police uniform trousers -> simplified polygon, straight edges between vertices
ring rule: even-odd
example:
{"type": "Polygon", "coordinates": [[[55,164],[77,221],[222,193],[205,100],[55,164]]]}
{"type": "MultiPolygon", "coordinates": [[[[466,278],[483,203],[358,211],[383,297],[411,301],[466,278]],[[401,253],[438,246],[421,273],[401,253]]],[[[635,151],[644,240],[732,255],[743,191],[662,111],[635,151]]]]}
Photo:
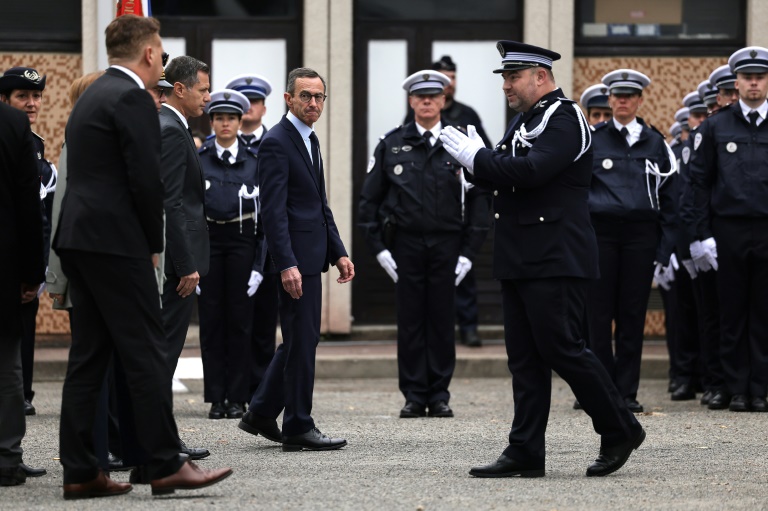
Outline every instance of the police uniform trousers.
{"type": "Polygon", "coordinates": [[[249,396],[253,395],[261,382],[274,355],[276,346],[276,333],[278,314],[278,304],[279,288],[282,284],[278,274],[265,271],[262,281],[254,296],[253,307],[253,321],[251,339],[251,361],[250,368],[251,374],[249,396]]]}
{"type": "Polygon", "coordinates": [[[674,378],[676,382],[690,384],[697,390],[701,389],[703,382],[702,352],[699,334],[699,316],[695,299],[693,282],[687,270],[681,265],[680,269],[675,272],[675,279],[672,283],[670,294],[671,300],[674,304],[674,315],[671,319],[675,326],[676,343],[670,347],[670,361],[674,360],[676,371],[674,378]]]}
{"type": "Polygon", "coordinates": [[[668,375],[670,383],[679,381],[682,370],[679,365],[679,355],[678,357],[679,341],[677,328],[678,308],[678,304],[677,289],[674,282],[669,290],[664,290],[660,285],[658,289],[663,302],[666,337],[666,342],[669,358],[669,366],[668,375]]]}
{"type": "Polygon", "coordinates": [[[477,331],[478,325],[477,288],[477,283],[475,270],[473,267],[466,275],[455,289],[455,301],[456,321],[461,332],[472,332],[477,331]]]}
{"type": "Polygon", "coordinates": [[[39,299],[37,298],[27,303],[21,305],[22,338],[21,349],[21,355],[23,380],[24,398],[27,401],[32,402],[34,395],[32,388],[35,346],[36,318],[39,307],[39,299]]]}
{"type": "Polygon", "coordinates": [[[528,466],[544,468],[545,455],[545,433],[550,409],[552,370],[556,371],[571,388],[580,404],[592,420],[595,431],[602,436],[602,446],[614,446],[638,434],[640,426],[632,413],[628,411],[621,397],[602,364],[586,346],[583,335],[585,303],[589,280],[577,278],[501,280],[503,303],[505,338],[509,369],[512,375],[514,403],[514,416],[505,455],[528,466]]]}
{"type": "Polygon", "coordinates": [[[628,221],[605,219],[593,214],[592,221],[598,244],[600,278],[591,283],[589,295],[590,347],[604,365],[622,397],[636,399],[639,382],[645,320],[654,269],[654,261],[658,240],[658,221],[628,221]],[[615,319],[615,332],[612,337],[612,324],[615,319]],[[615,355],[612,345],[612,338],[615,337],[615,355]]]}
{"type": "Polygon", "coordinates": [[[311,416],[314,382],[316,351],[320,338],[321,305],[322,297],[322,274],[314,275],[302,275],[302,296],[294,300],[280,285],[279,300],[279,313],[283,342],[279,345],[262,381],[250,402],[249,411],[258,416],[275,420],[284,408],[282,431],[283,436],[293,436],[303,434],[315,427],[311,416]]]}
{"type": "Polygon", "coordinates": [[[768,218],[737,218],[713,217],[712,229],[717,245],[718,260],[717,281],[721,315],[721,354],[727,388],[730,394],[765,398],[768,390],[768,218]]]}
{"type": "Polygon", "coordinates": [[[459,256],[461,233],[438,233],[425,235],[398,230],[393,244],[392,255],[397,264],[398,281],[396,285],[397,332],[397,345],[399,380],[399,387],[406,400],[425,405],[443,401],[448,402],[450,397],[448,389],[455,367],[455,339],[454,326],[456,262],[459,256]]]}
{"type": "Polygon", "coordinates": [[[704,388],[713,392],[725,391],[725,378],[720,350],[721,343],[720,326],[720,307],[717,288],[717,272],[713,270],[705,272],[699,272],[697,278],[693,280],[694,296],[698,313],[699,327],[699,335],[701,343],[704,379],[704,388]]]}
{"type": "Polygon", "coordinates": [[[22,379],[21,350],[21,336],[15,337],[8,337],[6,333],[0,333],[0,468],[10,468],[18,466],[22,459],[22,453],[21,442],[25,434],[26,428],[24,409],[24,399],[22,379]]]}
{"type": "Polygon", "coordinates": [[[65,484],[88,482],[97,476],[98,464],[93,439],[94,422],[99,398],[113,353],[117,352],[125,370],[125,379],[135,414],[132,418],[142,447],[150,454],[149,470],[153,478],[166,476],[178,471],[183,462],[179,457],[180,445],[172,410],[173,401],[163,346],[165,338],[162,324],[156,277],[150,260],[71,250],[61,251],[63,269],[69,279],[69,290],[73,305],[71,320],[72,338],[65,382],[63,387],[60,426],[60,449],[65,484]]]}
{"type": "Polygon", "coordinates": [[[244,219],[241,230],[240,222],[217,223],[208,221],[210,245],[210,260],[209,273],[200,280],[201,293],[198,299],[200,326],[200,339],[204,376],[204,402],[219,402],[244,403],[250,400],[250,373],[251,339],[254,309],[253,298],[247,295],[248,281],[252,270],[256,240],[253,219],[244,219]]]}

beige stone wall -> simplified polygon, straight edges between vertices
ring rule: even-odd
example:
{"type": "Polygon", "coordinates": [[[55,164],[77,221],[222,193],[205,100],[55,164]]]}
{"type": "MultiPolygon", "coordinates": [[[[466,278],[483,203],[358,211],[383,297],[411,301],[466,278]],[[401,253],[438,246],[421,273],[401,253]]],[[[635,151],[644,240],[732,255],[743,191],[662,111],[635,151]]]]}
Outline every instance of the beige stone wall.
{"type": "MultiPolygon", "coordinates": [[[[0,58],[0,71],[17,66],[33,67],[42,74],[47,76],[42,108],[38,122],[33,126],[33,130],[45,139],[46,157],[57,165],[61,146],[64,139],[64,132],[70,109],[68,94],[69,87],[72,81],[81,75],[82,62],[80,54],[44,53],[1,53],[0,58]]],[[[68,313],[51,310],[51,301],[46,294],[41,297],[37,321],[37,333],[42,334],[69,334],[68,313]]]]}
{"type": "Polygon", "coordinates": [[[663,134],[668,135],[668,129],[674,120],[674,113],[682,106],[682,99],[688,93],[695,90],[700,82],[708,78],[710,73],[719,66],[727,63],[727,58],[723,57],[629,57],[601,58],[582,57],[574,59],[573,86],[572,98],[578,100],[584,90],[588,87],[599,82],[606,73],[621,68],[631,68],[644,73],[652,79],[651,85],[644,91],[644,101],[638,113],[643,119],[658,128],[663,134]]]}

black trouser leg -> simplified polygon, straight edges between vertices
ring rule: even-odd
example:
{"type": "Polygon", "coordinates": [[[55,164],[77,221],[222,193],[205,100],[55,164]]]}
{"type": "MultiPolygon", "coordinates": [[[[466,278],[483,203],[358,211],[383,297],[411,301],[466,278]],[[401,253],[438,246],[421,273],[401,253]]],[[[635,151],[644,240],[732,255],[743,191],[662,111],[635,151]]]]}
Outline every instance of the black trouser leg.
{"type": "Polygon", "coordinates": [[[35,299],[27,303],[21,305],[22,336],[21,351],[24,397],[26,401],[32,402],[34,395],[32,388],[34,365],[36,318],[39,307],[39,298],[35,299]]]}

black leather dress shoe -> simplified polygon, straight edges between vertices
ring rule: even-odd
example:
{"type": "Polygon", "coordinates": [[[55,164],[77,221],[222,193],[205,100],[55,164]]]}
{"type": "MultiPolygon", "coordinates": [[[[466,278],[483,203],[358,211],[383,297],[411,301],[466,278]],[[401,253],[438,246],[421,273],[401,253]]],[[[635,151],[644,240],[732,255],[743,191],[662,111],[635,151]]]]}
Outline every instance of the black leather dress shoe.
{"type": "Polygon", "coordinates": [[[429,405],[429,411],[428,413],[429,417],[446,418],[454,417],[454,414],[452,410],[446,402],[441,400],[436,402],[429,405]]]}
{"type": "Polygon", "coordinates": [[[534,467],[520,463],[502,454],[495,462],[488,465],[470,468],[469,474],[475,477],[490,478],[515,477],[515,476],[528,478],[541,477],[545,476],[545,470],[543,466],[539,467],[534,467]]]}
{"type": "Polygon", "coordinates": [[[33,468],[28,466],[22,462],[18,467],[21,471],[23,471],[26,477],[41,477],[47,474],[47,470],[43,468],[33,468]]]}
{"type": "Polygon", "coordinates": [[[248,410],[243,416],[238,425],[238,428],[254,435],[258,435],[260,434],[267,439],[278,443],[282,443],[282,435],[275,419],[271,419],[260,417],[248,410]]]}
{"type": "Polygon", "coordinates": [[[768,412],[768,402],[765,397],[753,397],[750,402],[750,407],[753,412],[768,412]]]}
{"type": "Polygon", "coordinates": [[[209,419],[213,419],[216,420],[224,418],[226,414],[226,409],[223,402],[215,402],[211,404],[211,407],[208,414],[209,419]]]}
{"type": "Polygon", "coordinates": [[[400,418],[411,418],[426,417],[426,408],[424,405],[411,401],[407,401],[405,405],[400,412],[400,418]]]}
{"type": "Polygon", "coordinates": [[[696,394],[693,386],[689,383],[682,383],[676,390],[672,392],[671,397],[671,401],[675,401],[696,400],[696,394]]]}
{"type": "Polygon", "coordinates": [[[316,427],[303,434],[294,436],[282,436],[283,443],[282,450],[285,452],[292,452],[305,450],[310,451],[321,451],[338,449],[347,445],[347,440],[339,438],[331,438],[320,432],[316,427]]]}
{"type": "Polygon", "coordinates": [[[731,396],[724,391],[720,390],[714,392],[710,399],[708,404],[708,408],[714,410],[726,409],[729,405],[731,400],[731,396]]]}
{"type": "Polygon", "coordinates": [[[110,472],[115,471],[127,471],[132,469],[134,467],[125,465],[124,461],[119,457],[108,451],[108,466],[110,472]]]}
{"type": "Polygon", "coordinates": [[[636,413],[642,413],[644,410],[643,406],[635,399],[631,398],[625,398],[624,400],[627,407],[631,412],[636,413]]]}
{"type": "Polygon", "coordinates": [[[243,403],[227,403],[226,412],[226,417],[231,419],[238,418],[243,418],[245,411],[245,407],[243,403]]]}
{"type": "Polygon", "coordinates": [[[0,486],[17,486],[25,483],[27,477],[23,470],[19,467],[8,467],[0,468],[0,486]]]}
{"type": "Polygon", "coordinates": [[[750,411],[749,402],[745,395],[734,395],[731,399],[728,409],[731,411],[738,412],[750,411]]]}
{"type": "Polygon", "coordinates": [[[211,454],[207,449],[201,448],[191,448],[187,447],[183,441],[180,441],[181,445],[181,453],[186,454],[192,460],[197,460],[202,459],[207,457],[211,454]]]}
{"type": "Polygon", "coordinates": [[[682,383],[676,380],[670,380],[667,391],[669,393],[674,393],[681,384],[682,383]]]}
{"type": "Polygon", "coordinates": [[[633,438],[615,446],[607,447],[601,446],[599,455],[595,462],[588,467],[586,474],[589,477],[598,477],[607,475],[616,471],[625,464],[633,450],[637,449],[643,442],[646,437],[645,431],[641,428],[640,432],[633,438]]]}
{"type": "Polygon", "coordinates": [[[478,335],[476,330],[461,330],[460,335],[461,343],[469,347],[482,347],[482,341],[478,335]]]}
{"type": "Polygon", "coordinates": [[[26,400],[25,399],[24,406],[24,411],[26,416],[29,416],[36,415],[36,410],[35,408],[30,401],[26,400]]]}
{"type": "Polygon", "coordinates": [[[700,404],[703,405],[708,405],[710,401],[710,400],[714,394],[714,392],[710,390],[706,390],[703,394],[700,400],[700,404]]]}

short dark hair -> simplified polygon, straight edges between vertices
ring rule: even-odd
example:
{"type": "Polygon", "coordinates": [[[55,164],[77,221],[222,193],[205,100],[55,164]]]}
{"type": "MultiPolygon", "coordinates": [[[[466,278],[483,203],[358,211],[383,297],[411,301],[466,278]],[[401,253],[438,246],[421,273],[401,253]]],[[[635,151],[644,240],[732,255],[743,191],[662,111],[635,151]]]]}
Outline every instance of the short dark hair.
{"type": "Polygon", "coordinates": [[[201,71],[206,74],[210,74],[210,69],[208,65],[199,60],[189,56],[180,56],[173,58],[165,69],[165,73],[166,79],[169,83],[173,84],[177,82],[182,83],[185,87],[190,88],[200,81],[197,73],[201,71]]]}
{"type": "Polygon", "coordinates": [[[320,78],[325,92],[327,89],[326,83],[323,77],[313,69],[303,67],[294,69],[288,74],[287,91],[292,97],[295,92],[295,83],[297,78],[320,78]]]}
{"type": "Polygon", "coordinates": [[[144,17],[128,14],[116,18],[110,22],[105,31],[108,60],[131,60],[137,57],[142,48],[152,36],[159,34],[160,30],[160,23],[156,18],[144,17]]]}
{"type": "Polygon", "coordinates": [[[227,111],[226,112],[222,111],[215,111],[209,113],[209,117],[211,121],[213,121],[216,114],[227,115],[235,115],[241,120],[243,114],[235,112],[227,111]]]}

